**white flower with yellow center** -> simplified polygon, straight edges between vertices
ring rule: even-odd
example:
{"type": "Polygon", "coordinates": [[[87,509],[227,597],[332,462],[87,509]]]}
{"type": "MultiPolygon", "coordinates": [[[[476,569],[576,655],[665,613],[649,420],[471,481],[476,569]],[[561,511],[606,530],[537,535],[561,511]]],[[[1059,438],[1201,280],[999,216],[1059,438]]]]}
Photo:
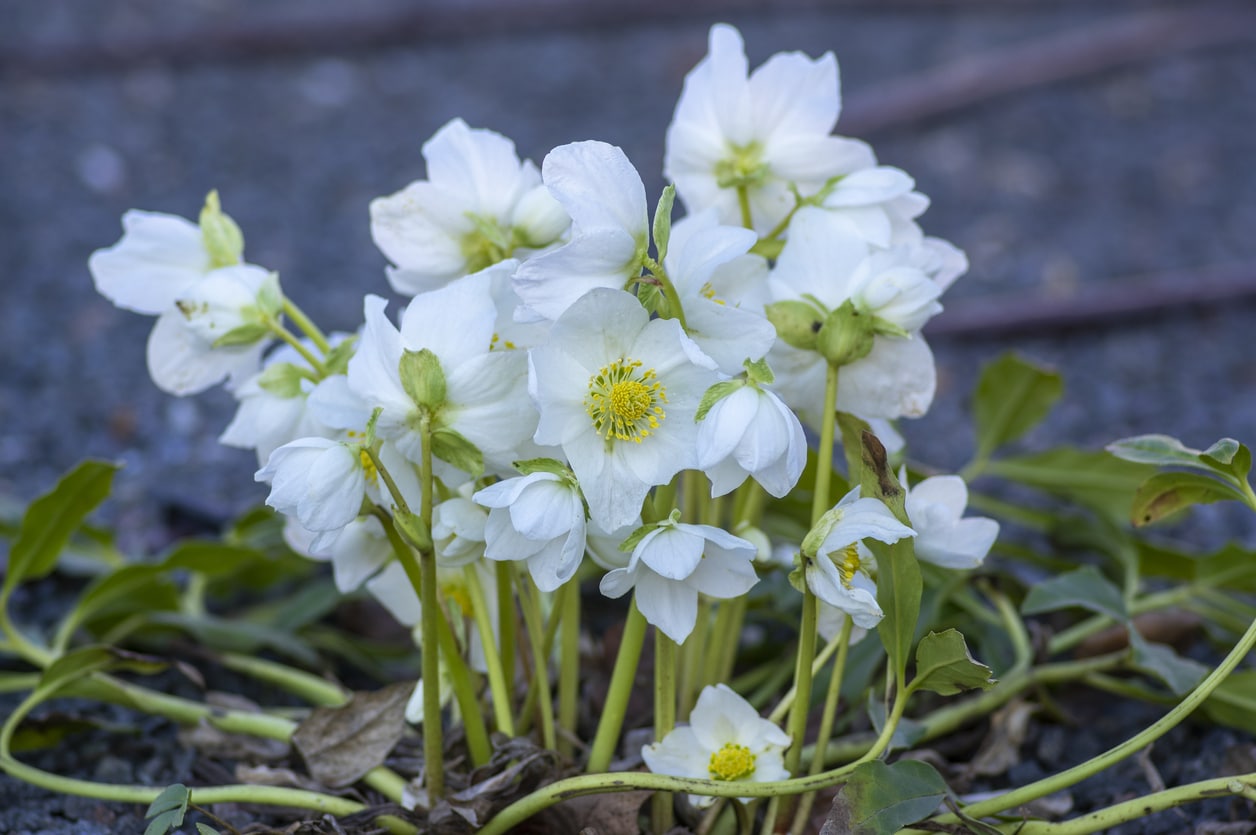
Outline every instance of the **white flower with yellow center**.
{"type": "Polygon", "coordinates": [[[714,207],[724,223],[742,225],[747,210],[754,229],[762,234],[772,230],[795,205],[791,184],[804,194],[815,193],[828,179],[875,165],[875,157],[865,143],[831,135],[841,108],[837,61],[830,52],[815,61],[797,52],[776,54],[749,75],[742,37],[734,27],[720,23],[710,29],[708,55],[688,74],[666,137],[664,172],[691,213],[714,207]]]}
{"type": "Polygon", "coordinates": [[[717,380],[714,363],[684,334],[676,320],[651,319],[635,297],[625,292],[598,288],[584,295],[554,323],[549,343],[530,350],[528,386],[540,414],[534,441],[561,447],[589,504],[590,517],[605,531],[617,529],[636,518],[649,488],[667,483],[676,473],[695,466],[697,426],[694,417],[704,391],[717,380]]]}
{"type": "Polygon", "coordinates": [[[814,556],[807,560],[805,574],[808,587],[820,600],[847,613],[858,628],[871,629],[882,619],[883,613],[876,599],[876,586],[873,576],[876,570],[875,557],[861,542],[867,538],[890,544],[917,534],[914,530],[900,522],[882,501],[872,498],[859,498],[860,489],[856,487],[846,494],[820,521],[822,538],[814,556]]]}
{"type": "Polygon", "coordinates": [[[436,289],[455,279],[515,256],[520,258],[557,242],[567,229],[570,220],[541,183],[535,164],[520,161],[511,140],[490,130],[470,128],[462,119],[454,119],[441,128],[423,147],[429,179],[412,183],[398,193],[373,200],[370,207],[372,236],[379,249],[397,266],[388,270],[389,281],[397,292],[410,295],[436,289]]]}
{"type": "MultiPolygon", "coordinates": [[[[673,729],[661,741],[642,747],[642,757],[651,772],[672,776],[705,779],[721,782],[771,782],[788,779],[790,773],[784,768],[783,753],[790,744],[790,737],[772,722],[761,717],[753,707],[725,684],[703,688],[689,718],[691,724],[673,729]]],[[[699,809],[715,802],[711,796],[689,795],[690,802],[699,809]]],[[[750,798],[738,798],[747,803],[750,798]]]]}

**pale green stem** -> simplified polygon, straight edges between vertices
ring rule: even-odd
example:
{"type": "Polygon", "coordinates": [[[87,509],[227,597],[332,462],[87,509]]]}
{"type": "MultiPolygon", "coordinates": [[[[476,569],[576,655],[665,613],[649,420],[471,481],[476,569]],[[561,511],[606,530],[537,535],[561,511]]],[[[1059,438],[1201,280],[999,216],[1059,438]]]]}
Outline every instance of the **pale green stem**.
{"type": "Polygon", "coordinates": [[[500,651],[502,666],[508,681],[514,684],[516,673],[516,657],[515,653],[516,633],[516,612],[513,591],[514,566],[508,561],[498,561],[493,564],[496,576],[496,591],[500,640],[500,651]]]}
{"type": "Polygon", "coordinates": [[[539,683],[537,692],[539,701],[538,709],[543,747],[552,750],[556,748],[556,737],[554,723],[554,714],[549,675],[549,657],[544,641],[545,625],[541,614],[540,593],[529,576],[520,575],[517,583],[525,626],[533,658],[534,676],[539,683]]]}
{"type": "Polygon", "coordinates": [[[276,318],[266,316],[265,320],[268,327],[271,332],[295,350],[320,377],[326,376],[326,364],[319,358],[276,318]]]}
{"type": "Polygon", "coordinates": [[[560,620],[559,702],[558,722],[561,733],[558,739],[558,749],[561,754],[571,756],[576,732],[579,698],[581,604],[579,582],[574,576],[558,592],[558,609],[554,616],[560,620]]]}
{"type": "Polygon", "coordinates": [[[817,471],[811,511],[811,525],[815,525],[829,508],[829,495],[833,462],[834,440],[836,423],[834,411],[838,388],[839,366],[829,362],[826,369],[825,398],[826,420],[822,423],[817,456],[817,471]]]}
{"type": "Polygon", "coordinates": [[[227,652],[217,656],[217,660],[226,668],[249,675],[255,679],[274,685],[315,705],[335,707],[344,704],[350,695],[340,686],[316,675],[259,657],[227,652]]]}
{"type": "Polygon", "coordinates": [[[684,310],[678,293],[673,283],[660,263],[649,257],[643,260],[645,266],[656,280],[668,304],[668,310],[672,318],[677,319],[683,330],[688,331],[684,310]]]}
{"type": "Polygon", "coordinates": [[[468,564],[463,569],[467,590],[471,599],[473,616],[479,633],[486,664],[495,720],[498,730],[510,737],[515,735],[511,702],[511,694],[505,679],[488,609],[488,603],[478,576],[476,565],[468,564]]]}
{"type": "MultiPolygon", "coordinates": [[[[656,741],[661,741],[675,727],[676,707],[676,687],[677,643],[656,627],[655,634],[655,665],[654,732],[656,741]]],[[[673,799],[671,794],[659,792],[652,799],[652,822],[656,835],[663,835],[671,829],[673,821],[673,799]]]]}
{"type": "MultiPolygon", "coordinates": [[[[812,673],[813,677],[834,654],[841,649],[840,635],[827,643],[814,660],[812,666],[812,673]]],[[[792,687],[785,694],[767,717],[772,723],[779,723],[792,707],[796,690],[792,687]]]]}
{"type": "Polygon", "coordinates": [[[590,753],[586,771],[592,774],[607,771],[617,745],[622,728],[628,701],[631,695],[646,630],[646,622],[633,601],[630,606],[623,630],[619,649],[609,685],[606,701],[590,753]]]}
{"type": "Polygon", "coordinates": [[[285,296],[283,302],[282,310],[302,332],[305,336],[311,340],[324,355],[330,353],[331,347],[323,332],[298,306],[285,296]]]}
{"type": "MultiPolygon", "coordinates": [[[[832,669],[809,773],[813,775],[820,773],[824,767],[824,752],[831,736],[838,705],[843,677],[848,655],[853,622],[847,617],[836,640],[839,644],[838,652],[832,669]]],[[[791,835],[802,835],[808,823],[816,797],[815,793],[806,793],[800,800],[791,831],[791,835]]]]}
{"type": "MultiPolygon", "coordinates": [[[[1193,712],[1232,671],[1256,644],[1256,622],[1253,622],[1240,640],[1219,666],[1206,677],[1175,707],[1159,720],[1126,741],[1104,753],[1072,768],[991,799],[970,805],[964,810],[967,815],[978,818],[999,813],[1071,786],[1113,765],[1159,738],[1193,712]]],[[[940,820],[954,822],[954,816],[948,816],[940,820]]]]}
{"type": "MultiPolygon", "coordinates": [[[[525,735],[529,731],[532,716],[535,712],[541,684],[548,686],[548,676],[544,681],[533,674],[530,678],[528,690],[524,703],[518,714],[519,718],[516,722],[516,732],[520,735],[525,735]]],[[[545,624],[545,629],[543,639],[543,655],[547,658],[552,657],[554,645],[562,619],[558,617],[550,617],[545,624]]]]}
{"type": "MultiPolygon", "coordinates": [[[[433,802],[445,795],[443,733],[439,689],[438,620],[441,616],[438,597],[436,557],[433,548],[427,547],[419,555],[421,574],[421,634],[424,646],[421,660],[423,676],[422,693],[423,712],[424,768],[427,792],[433,802]]],[[[432,431],[429,417],[425,412],[420,419],[421,453],[420,486],[421,490],[421,519],[425,531],[431,530],[434,509],[433,498],[434,477],[432,447],[432,431]]]]}
{"type": "Polygon", "coordinates": [[[702,685],[703,654],[713,655],[710,635],[712,616],[712,602],[703,596],[699,597],[694,629],[680,649],[680,659],[677,682],[677,715],[688,716],[696,699],[698,691],[702,685]]]}
{"type": "Polygon", "coordinates": [[[817,600],[809,587],[805,587],[803,600],[798,651],[795,670],[794,699],[789,716],[788,731],[792,743],[786,754],[784,763],[786,770],[793,774],[798,774],[806,730],[810,703],[813,664],[815,659],[817,600]]]}
{"type": "Polygon", "coordinates": [[[742,226],[748,229],[753,229],[752,215],[748,192],[748,188],[744,185],[738,185],[736,189],[741,218],[742,226]]]}
{"type": "Polygon", "coordinates": [[[9,649],[32,665],[42,669],[50,665],[55,657],[48,649],[29,640],[26,635],[15,627],[10,620],[7,608],[9,593],[0,595],[0,629],[8,640],[9,649]]]}

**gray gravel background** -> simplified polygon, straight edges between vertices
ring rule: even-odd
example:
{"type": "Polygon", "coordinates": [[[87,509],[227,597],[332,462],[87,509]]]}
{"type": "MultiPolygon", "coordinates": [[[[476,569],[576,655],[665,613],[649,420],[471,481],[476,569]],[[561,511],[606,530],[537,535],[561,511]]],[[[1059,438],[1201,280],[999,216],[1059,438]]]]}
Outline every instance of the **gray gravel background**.
{"type": "MultiPolygon", "coordinates": [[[[387,293],[382,258],[369,241],[367,203],[423,175],[420,144],[452,116],[506,133],[534,161],[558,144],[593,137],[622,145],[656,195],[661,182],[662,137],[685,72],[703,55],[708,23],[722,18],[741,26],[753,66],[777,50],[836,51],[851,114],[887,83],[999,47],[1015,47],[1057,32],[1081,32],[1148,4],[1013,2],[782,4],[773,12],[746,2],[679,12],[641,0],[645,22],[623,22],[631,3],[549,4],[537,26],[479,0],[425,7],[449,27],[439,38],[401,32],[370,47],[352,39],[293,49],[305,28],[346,16],[390,15],[403,6],[381,0],[363,3],[124,0],[0,0],[0,360],[0,494],[28,501],[85,455],[126,461],[108,511],[141,546],[164,504],[228,515],[263,499],[251,455],[215,443],[234,406],[225,392],[174,400],[151,386],[144,367],[144,344],[152,320],[115,309],[93,292],[85,259],[118,239],[121,214],[132,206],[194,217],[211,187],[245,231],[249,260],[280,271],[286,291],[329,330],[357,327],[364,292],[387,293]],[[254,40],[219,60],[193,60],[215,35],[266,27],[289,36],[254,40]],[[143,46],[173,39],[185,45],[164,56],[143,46]],[[468,34],[480,22],[491,34],[468,34]]],[[[934,201],[923,226],[968,251],[973,269],[944,299],[956,312],[978,302],[1085,299],[1094,291],[1152,281],[1161,273],[1237,264],[1256,279],[1256,49],[1251,38],[1225,47],[1160,53],[1155,58],[866,134],[884,163],[904,167],[934,201]]],[[[1063,370],[1068,385],[1064,404],[1027,442],[1034,447],[1065,441],[1092,448],[1124,435],[1161,430],[1200,447],[1226,435],[1256,443],[1256,367],[1250,347],[1256,307],[1250,296],[1220,305],[1168,308],[1153,317],[1015,334],[945,334],[934,339],[941,384],[932,414],[905,428],[918,458],[946,469],[961,465],[971,450],[965,400],[979,365],[1010,346],[1063,370]]],[[[1254,530],[1239,514],[1208,508],[1186,532],[1208,542],[1254,530]]],[[[96,832],[68,819],[31,832],[96,832]]]]}

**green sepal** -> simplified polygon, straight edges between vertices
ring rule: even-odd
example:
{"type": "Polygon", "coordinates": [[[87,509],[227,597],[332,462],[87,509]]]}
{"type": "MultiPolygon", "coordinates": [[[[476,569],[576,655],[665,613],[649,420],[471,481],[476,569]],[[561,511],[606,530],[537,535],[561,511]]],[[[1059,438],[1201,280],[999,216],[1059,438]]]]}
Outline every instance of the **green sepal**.
{"type": "Polygon", "coordinates": [[[784,248],[784,241],[778,238],[761,238],[750,250],[751,253],[758,255],[770,261],[777,259],[784,248]]]}
{"type": "Polygon", "coordinates": [[[431,533],[429,528],[420,515],[394,506],[392,510],[393,522],[398,531],[407,542],[421,553],[432,553],[434,547],[431,533]]]}
{"type": "Polygon", "coordinates": [[[645,536],[666,523],[674,524],[680,521],[680,509],[673,509],[665,522],[647,523],[636,529],[618,546],[618,550],[631,553],[645,536]]]}
{"type": "Polygon", "coordinates": [[[328,375],[342,375],[347,373],[347,367],[349,362],[355,354],[357,338],[354,336],[343,341],[331,348],[324,359],[324,366],[328,375]]]}
{"type": "Polygon", "coordinates": [[[383,410],[383,406],[377,406],[374,409],[365,427],[365,436],[362,443],[364,448],[374,448],[376,443],[376,427],[383,410]]]}
{"type": "Polygon", "coordinates": [[[273,363],[265,368],[258,378],[258,385],[264,391],[277,397],[286,399],[296,397],[302,394],[302,381],[308,378],[308,370],[291,363],[273,363]]]}
{"type": "Polygon", "coordinates": [[[480,476],[484,471],[483,453],[472,443],[454,429],[444,426],[433,431],[431,437],[433,455],[474,477],[480,476]]]}
{"type": "Polygon", "coordinates": [[[765,309],[766,316],[776,329],[778,336],[790,346],[803,350],[815,350],[817,346],[817,335],[824,323],[825,315],[813,305],[801,300],[784,300],[767,305],[765,309]]]}
{"type": "Polygon", "coordinates": [[[716,383],[709,387],[704,394],[694,418],[695,422],[703,421],[711,409],[719,401],[745,386],[746,382],[737,378],[716,383]]]}
{"type": "Polygon", "coordinates": [[[867,356],[872,350],[876,333],[874,317],[861,312],[848,300],[827,315],[816,335],[815,349],[830,363],[840,367],[854,362],[867,356]]]}
{"type": "Polygon", "coordinates": [[[669,184],[664,189],[657,204],[653,219],[652,232],[658,263],[662,263],[666,256],[670,239],[671,219],[675,197],[675,185],[669,184]]]}
{"type": "Polygon", "coordinates": [[[806,594],[806,578],[805,571],[807,560],[800,551],[794,555],[794,566],[789,573],[787,577],[789,583],[795,590],[801,594],[806,594]]]}
{"type": "Polygon", "coordinates": [[[232,329],[216,339],[212,344],[213,349],[222,348],[242,347],[252,345],[266,338],[271,332],[270,328],[259,322],[250,322],[232,329]]]}
{"type": "Polygon", "coordinates": [[[819,557],[819,550],[828,535],[844,516],[845,509],[831,508],[825,512],[803,538],[800,548],[800,553],[804,559],[809,558],[813,559],[819,557]]]}
{"type": "Polygon", "coordinates": [[[752,360],[748,357],[743,362],[743,366],[746,371],[747,379],[756,386],[773,384],[775,380],[775,374],[767,363],[766,356],[757,360],[752,360]]]}
{"type": "Polygon", "coordinates": [[[199,217],[199,223],[203,244],[210,258],[211,267],[215,269],[239,264],[242,259],[244,242],[240,228],[229,216],[222,212],[217,190],[211,190],[207,196],[199,217]]]}
{"type": "Polygon", "coordinates": [[[284,302],[284,297],[277,272],[270,271],[263,280],[259,288],[257,296],[257,307],[265,317],[276,319],[281,315],[284,302]]]}
{"type": "Polygon", "coordinates": [[[403,388],[415,404],[430,411],[436,411],[446,400],[446,379],[438,357],[427,348],[418,351],[404,350],[399,363],[400,380],[403,388]]]}
{"type": "Polygon", "coordinates": [[[636,295],[639,302],[648,312],[656,314],[661,318],[668,318],[670,309],[665,295],[660,287],[651,281],[643,281],[637,283],[636,295]]]}
{"type": "Polygon", "coordinates": [[[945,696],[954,695],[973,688],[987,689],[996,683],[989,667],[974,660],[970,653],[963,635],[955,629],[948,629],[940,633],[930,631],[918,644],[916,652],[916,676],[911,685],[912,689],[925,689],[945,696]]]}
{"type": "Polygon", "coordinates": [[[565,464],[555,459],[543,457],[516,461],[512,465],[517,471],[524,475],[530,475],[538,472],[551,474],[570,481],[574,476],[565,464]]]}

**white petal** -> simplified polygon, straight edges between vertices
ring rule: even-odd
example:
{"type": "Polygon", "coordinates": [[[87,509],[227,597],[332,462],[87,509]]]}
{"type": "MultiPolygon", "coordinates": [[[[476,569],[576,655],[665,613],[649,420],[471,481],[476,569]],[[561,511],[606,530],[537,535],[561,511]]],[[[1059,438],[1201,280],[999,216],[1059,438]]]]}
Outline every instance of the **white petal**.
{"type": "Polygon", "coordinates": [[[147,367],[154,382],[162,391],[179,396],[195,394],[221,382],[228,377],[239,378],[256,373],[265,344],[260,342],[252,346],[213,349],[191,329],[187,327],[182,313],[176,308],[172,308],[158,317],[149,336],[146,349],[147,367]]]}
{"type": "Polygon", "coordinates": [[[406,349],[416,351],[426,348],[439,357],[446,374],[471,358],[487,353],[491,346],[493,329],[497,314],[490,291],[490,276],[478,273],[457,280],[439,289],[416,296],[409,304],[402,316],[400,330],[401,343],[406,349]]]}
{"type": "Polygon", "coordinates": [[[691,575],[703,559],[704,541],[702,537],[676,527],[666,526],[657,529],[646,535],[636,547],[634,556],[659,575],[669,580],[683,580],[691,575]]]}
{"type": "Polygon", "coordinates": [[[839,381],[837,409],[869,418],[919,417],[926,412],[931,404],[936,387],[936,370],[932,354],[922,336],[917,334],[908,339],[876,338],[870,355],[843,368],[839,381]]]}
{"type": "Polygon", "coordinates": [[[594,227],[582,231],[569,243],[557,249],[540,254],[522,263],[513,279],[515,291],[522,305],[538,316],[552,321],[558,318],[582,296],[595,288],[622,289],[627,281],[640,273],[639,243],[625,231],[616,227],[594,227]]]}
{"type": "Polygon", "coordinates": [[[644,746],[641,753],[643,759],[651,772],[664,775],[705,779],[709,778],[708,769],[711,751],[705,749],[697,740],[691,727],[682,726],[673,729],[659,742],[644,746]]]}
{"type": "Polygon", "coordinates": [[[964,479],[957,475],[942,475],[927,478],[910,489],[907,499],[907,510],[910,518],[913,507],[922,508],[929,506],[936,506],[945,510],[945,516],[955,521],[961,517],[968,502],[968,491],[964,479]]]}
{"type": "Polygon", "coordinates": [[[725,684],[703,687],[690,717],[690,721],[697,743],[709,751],[716,752],[726,744],[740,740],[742,727],[762,721],[758,711],[725,684]]]}
{"type": "Polygon", "coordinates": [[[572,218],[577,231],[602,227],[618,228],[643,245],[647,234],[647,210],[644,187],[639,175],[620,148],[599,141],[582,141],[561,146],[551,151],[542,163],[542,178],[547,187],[572,218]]]}
{"type": "Polygon", "coordinates": [[[87,262],[97,291],[119,307],[156,316],[170,308],[180,293],[203,277],[211,268],[210,257],[204,245],[199,226],[183,218],[168,214],[131,210],[122,217],[124,236],[112,247],[95,251],[87,262]]]}
{"type": "Polygon", "coordinates": [[[691,587],[710,597],[718,599],[732,599],[744,594],[757,583],[758,579],[753,567],[752,558],[755,553],[752,546],[749,555],[713,549],[709,550],[706,556],[686,581],[691,587]]]}
{"type": "Polygon", "coordinates": [[[487,129],[471,129],[461,118],[455,118],[442,127],[423,147],[429,181],[447,191],[466,195],[476,214],[504,221],[521,193],[521,164],[512,141],[503,135],[487,129]]]}
{"type": "Polygon", "coordinates": [[[636,603],[644,618],[678,644],[683,643],[695,626],[697,614],[697,592],[684,582],[668,580],[646,569],[641,571],[636,586],[636,603]]]}
{"type": "Polygon", "coordinates": [[[981,564],[998,536],[999,526],[996,521],[982,517],[975,517],[960,520],[950,527],[939,530],[929,530],[927,536],[922,535],[914,547],[918,559],[948,568],[963,569],[975,568],[981,564]]]}

